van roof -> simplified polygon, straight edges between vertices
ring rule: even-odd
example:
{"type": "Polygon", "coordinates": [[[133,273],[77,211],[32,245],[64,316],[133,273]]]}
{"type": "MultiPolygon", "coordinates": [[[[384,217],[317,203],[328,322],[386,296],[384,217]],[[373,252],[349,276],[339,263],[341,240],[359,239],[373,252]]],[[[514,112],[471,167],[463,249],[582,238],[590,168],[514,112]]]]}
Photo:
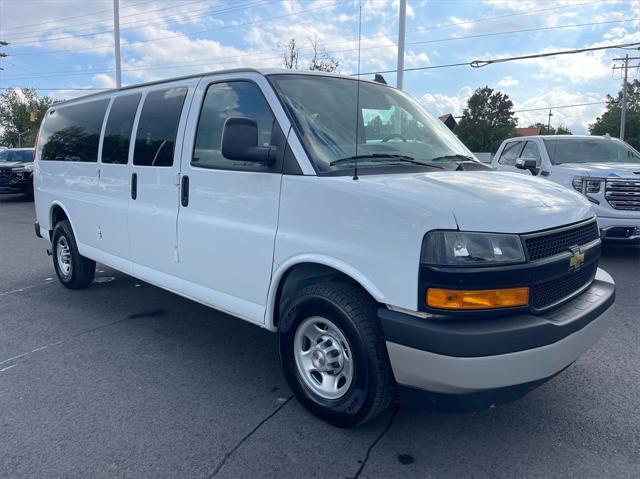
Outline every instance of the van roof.
{"type": "MultiPolygon", "coordinates": [[[[121,91],[125,91],[149,86],[156,85],[217,74],[240,73],[257,73],[264,76],[283,74],[299,75],[320,76],[325,76],[356,80],[355,76],[317,71],[295,70],[280,68],[237,68],[235,69],[229,69],[203,72],[194,74],[169,78],[124,86],[120,88],[115,88],[85,95],[57,103],[51,106],[54,108],[65,104],[110,94],[121,91]]],[[[383,84],[367,79],[360,79],[369,83],[383,84]]],[[[386,86],[395,87],[388,85],[384,85],[386,86]]]]}

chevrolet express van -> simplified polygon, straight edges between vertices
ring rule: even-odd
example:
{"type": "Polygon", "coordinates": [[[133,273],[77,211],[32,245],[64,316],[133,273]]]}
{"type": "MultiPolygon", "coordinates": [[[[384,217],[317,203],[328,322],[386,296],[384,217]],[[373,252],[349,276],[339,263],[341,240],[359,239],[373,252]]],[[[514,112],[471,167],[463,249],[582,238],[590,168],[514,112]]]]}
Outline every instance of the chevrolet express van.
{"type": "Polygon", "coordinates": [[[481,164],[439,120],[433,118],[406,94],[386,85],[339,76],[274,70],[234,70],[127,87],[54,105],[46,114],[37,143],[35,168],[36,234],[50,241],[55,272],[64,286],[74,289],[90,286],[98,262],[277,333],[282,370],[297,398],[313,413],[340,427],[362,423],[385,410],[395,398],[413,399],[451,409],[484,407],[517,397],[574,363],[603,333],[610,322],[615,287],[611,277],[598,267],[601,238],[588,199],[557,184],[517,174],[496,172],[481,164]]]}
{"type": "Polygon", "coordinates": [[[563,135],[541,135],[511,138],[503,142],[492,162],[492,166],[501,171],[518,171],[526,174],[539,175],[557,183],[582,193],[591,203],[599,225],[602,240],[631,243],[640,243],[640,153],[624,141],[607,136],[563,135]]]}

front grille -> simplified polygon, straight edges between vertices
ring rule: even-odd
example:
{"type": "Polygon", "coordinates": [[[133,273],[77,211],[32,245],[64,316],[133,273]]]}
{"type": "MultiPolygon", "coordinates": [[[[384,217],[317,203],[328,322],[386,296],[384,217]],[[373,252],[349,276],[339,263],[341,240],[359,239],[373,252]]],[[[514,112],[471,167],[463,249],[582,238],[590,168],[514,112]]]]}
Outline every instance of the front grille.
{"type": "Polygon", "coordinates": [[[575,246],[582,246],[592,242],[599,238],[599,231],[595,220],[588,223],[579,225],[573,228],[569,228],[558,231],[534,235],[529,237],[525,236],[525,245],[530,261],[535,261],[554,256],[569,251],[570,247],[575,246]]]}
{"type": "Polygon", "coordinates": [[[10,169],[0,169],[0,176],[11,176],[12,172],[12,170],[10,169]]]}
{"type": "Polygon", "coordinates": [[[623,210],[640,211],[640,180],[634,179],[619,179],[607,179],[605,186],[605,196],[608,202],[614,209],[623,210]]]}
{"type": "Polygon", "coordinates": [[[597,268],[597,262],[581,269],[572,272],[559,278],[531,286],[530,305],[537,310],[541,310],[554,305],[567,299],[593,281],[597,268]]]}

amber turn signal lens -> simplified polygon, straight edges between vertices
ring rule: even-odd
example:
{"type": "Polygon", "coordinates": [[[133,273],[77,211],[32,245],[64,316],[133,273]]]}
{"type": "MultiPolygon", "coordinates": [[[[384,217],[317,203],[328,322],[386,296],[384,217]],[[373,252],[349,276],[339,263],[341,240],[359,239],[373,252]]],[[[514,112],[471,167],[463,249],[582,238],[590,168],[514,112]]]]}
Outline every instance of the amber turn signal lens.
{"type": "Polygon", "coordinates": [[[431,308],[437,309],[460,310],[477,310],[516,307],[528,305],[529,297],[529,287],[488,290],[453,290],[434,288],[428,288],[426,295],[426,304],[431,308]]]}

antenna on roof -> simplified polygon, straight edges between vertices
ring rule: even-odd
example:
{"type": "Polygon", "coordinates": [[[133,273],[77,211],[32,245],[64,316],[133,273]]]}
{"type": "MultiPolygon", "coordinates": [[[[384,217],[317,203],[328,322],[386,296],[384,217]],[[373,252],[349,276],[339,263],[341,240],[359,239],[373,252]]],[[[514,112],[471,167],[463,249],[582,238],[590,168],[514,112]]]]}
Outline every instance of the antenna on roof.
{"type": "Polygon", "coordinates": [[[359,104],[360,82],[360,69],[361,47],[361,33],[362,11],[362,6],[360,3],[359,10],[359,18],[358,41],[358,56],[357,79],[356,113],[356,135],[355,142],[354,169],[354,173],[353,180],[358,180],[358,150],[360,114],[359,104]]]}

